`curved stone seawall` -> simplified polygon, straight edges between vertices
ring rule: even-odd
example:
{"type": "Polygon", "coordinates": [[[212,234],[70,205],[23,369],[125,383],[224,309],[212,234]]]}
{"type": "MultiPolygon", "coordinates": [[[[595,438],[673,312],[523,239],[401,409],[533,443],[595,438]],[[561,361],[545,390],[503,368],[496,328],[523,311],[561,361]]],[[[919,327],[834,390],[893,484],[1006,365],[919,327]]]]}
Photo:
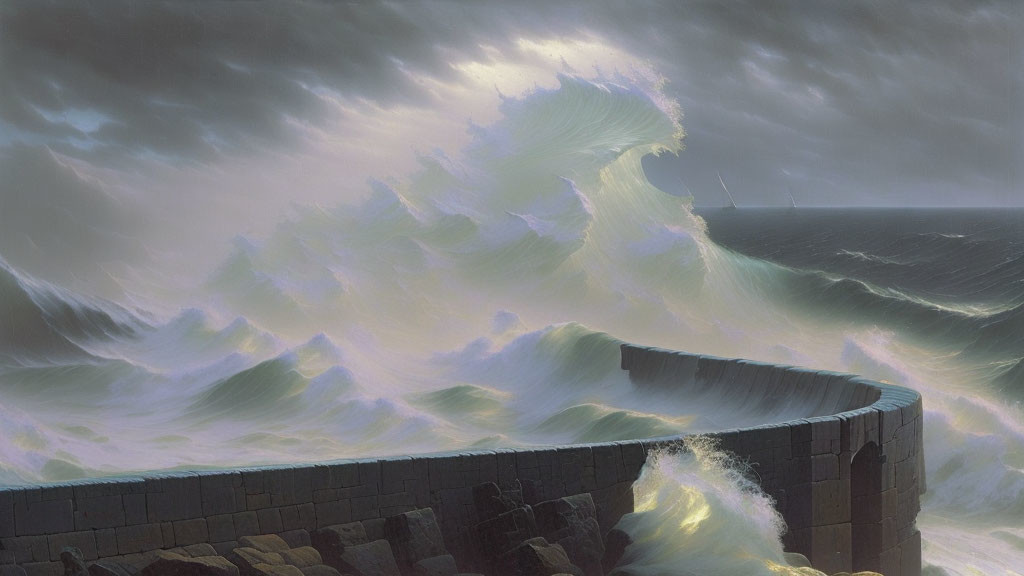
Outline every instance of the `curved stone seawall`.
{"type": "MultiPolygon", "coordinates": [[[[448,550],[463,564],[477,565],[473,486],[488,482],[519,487],[527,505],[586,492],[592,495],[602,535],[633,509],[633,486],[650,451],[679,443],[680,436],[572,446],[479,451],[338,461],[298,466],[249,468],[212,472],[185,472],[0,489],[0,565],[18,563],[31,575],[57,576],[64,573],[59,554],[66,545],[79,548],[87,561],[102,558],[136,559],[145,552],[207,542],[224,554],[243,536],[315,529],[355,521],[368,521],[427,507],[433,508],[448,550]]],[[[817,568],[828,573],[872,569],[888,576],[919,576],[921,540],[914,523],[924,489],[921,398],[916,392],[848,375],[711,357],[622,344],[622,367],[638,387],[659,387],[695,400],[715,397],[736,410],[786,422],[712,433],[726,449],[748,461],[788,524],[785,549],[806,554],[817,568]]]]}

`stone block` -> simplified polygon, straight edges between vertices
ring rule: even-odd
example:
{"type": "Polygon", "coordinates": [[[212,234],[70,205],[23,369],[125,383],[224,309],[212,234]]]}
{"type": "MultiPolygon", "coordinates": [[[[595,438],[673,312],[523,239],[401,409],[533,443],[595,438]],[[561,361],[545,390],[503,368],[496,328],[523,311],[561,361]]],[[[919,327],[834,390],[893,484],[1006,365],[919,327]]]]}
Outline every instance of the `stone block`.
{"type": "Polygon", "coordinates": [[[81,552],[84,560],[96,560],[98,557],[95,534],[91,530],[52,535],[48,535],[49,561],[59,561],[61,552],[66,547],[73,547],[78,548],[81,552]]]}
{"type": "Polygon", "coordinates": [[[125,514],[125,525],[135,525],[147,523],[146,494],[126,494],[122,496],[122,502],[125,514]]]}
{"type": "Polygon", "coordinates": [[[197,558],[191,558],[167,551],[162,550],[155,552],[153,561],[140,571],[140,576],[200,575],[205,576],[239,576],[239,568],[225,558],[218,556],[213,556],[197,558]]]}
{"type": "Polygon", "coordinates": [[[319,552],[314,548],[306,545],[305,547],[291,548],[281,551],[280,553],[285,563],[294,566],[301,568],[323,564],[323,561],[319,552]]]}
{"type": "Polygon", "coordinates": [[[401,576],[399,569],[390,546],[387,540],[378,540],[370,543],[346,547],[340,557],[338,566],[333,566],[342,573],[358,576],[401,576]]]}
{"type": "Polygon", "coordinates": [[[246,497],[246,509],[250,511],[254,511],[270,507],[272,504],[272,498],[270,493],[259,493],[255,494],[248,494],[246,497]]]}
{"type": "Polygon", "coordinates": [[[247,536],[260,534],[260,529],[257,514],[251,511],[232,514],[232,516],[235,534],[236,538],[247,536]]]}
{"type": "Polygon", "coordinates": [[[36,536],[27,536],[11,538],[7,538],[0,540],[0,545],[3,549],[13,551],[15,555],[15,562],[21,564],[32,562],[44,562],[49,561],[49,546],[47,536],[41,535],[36,536]]]}
{"type": "Polygon", "coordinates": [[[917,459],[910,458],[905,460],[895,463],[895,477],[897,490],[901,492],[914,488],[918,473],[917,466],[917,459]]]}
{"type": "Polygon", "coordinates": [[[59,562],[34,562],[21,565],[25,572],[26,576],[62,576],[64,569],[63,563],[59,562]]]}
{"type": "Polygon", "coordinates": [[[849,522],[851,518],[850,499],[850,480],[829,480],[811,483],[812,513],[812,525],[817,526],[849,522]]]}
{"type": "Polygon", "coordinates": [[[892,441],[895,436],[897,431],[902,425],[902,416],[900,408],[890,407],[879,409],[879,439],[883,444],[892,441]]]}
{"type": "Polygon", "coordinates": [[[199,543],[195,544],[184,546],[184,552],[191,557],[197,557],[214,556],[219,555],[215,548],[208,543],[199,543]]]}
{"type": "MultiPolygon", "coordinates": [[[[154,488],[159,491],[150,492],[146,493],[146,506],[148,523],[167,522],[201,517],[203,513],[200,478],[196,475],[187,475],[159,478],[152,482],[154,488]]],[[[151,483],[147,480],[147,489],[151,483]]]]}
{"type": "Polygon", "coordinates": [[[833,454],[825,455],[813,455],[811,461],[811,480],[815,482],[826,480],[837,480],[840,478],[839,461],[839,457],[833,454]]]}
{"type": "Polygon", "coordinates": [[[74,517],[76,530],[82,530],[104,528],[112,528],[125,525],[125,512],[121,496],[115,495],[78,499],[75,503],[74,517]]]}
{"type": "Polygon", "coordinates": [[[353,519],[352,501],[346,500],[317,503],[315,507],[316,522],[318,528],[336,524],[343,524],[349,522],[353,519]]]}
{"type": "Polygon", "coordinates": [[[262,532],[267,533],[275,533],[284,531],[280,510],[277,508],[269,508],[257,511],[258,521],[262,532]]]}
{"type": "Polygon", "coordinates": [[[174,539],[173,523],[169,522],[162,522],[160,525],[163,543],[164,548],[176,546],[174,539]]]}
{"type": "Polygon", "coordinates": [[[214,543],[212,545],[219,556],[229,557],[232,551],[239,546],[237,541],[227,541],[214,543]]]}
{"type": "Polygon", "coordinates": [[[379,486],[381,483],[381,469],[380,462],[376,460],[362,460],[358,461],[359,479],[359,485],[372,486],[379,486]]]}
{"type": "Polygon", "coordinates": [[[443,536],[432,509],[425,508],[385,518],[385,533],[399,567],[405,573],[410,572],[412,568],[418,561],[428,558],[447,554],[443,536]]]}
{"type": "Polygon", "coordinates": [[[0,538],[7,538],[16,536],[14,509],[14,490],[0,490],[0,538]]]}
{"type": "Polygon", "coordinates": [[[43,535],[75,531],[73,504],[71,499],[30,502],[16,500],[13,504],[16,536],[43,535]]]}
{"type": "Polygon", "coordinates": [[[256,469],[242,470],[243,485],[246,494],[258,494],[264,492],[263,483],[263,471],[256,469]]]}
{"type": "Polygon", "coordinates": [[[100,529],[95,531],[96,551],[98,558],[105,558],[118,555],[117,539],[115,529],[100,529]]]}
{"type": "Polygon", "coordinates": [[[278,553],[289,548],[288,544],[280,537],[275,534],[260,534],[262,535],[240,537],[238,541],[240,546],[254,549],[266,553],[278,553]]]}
{"type": "Polygon", "coordinates": [[[163,535],[159,522],[141,525],[129,526],[114,528],[117,540],[118,553],[122,555],[155,550],[164,546],[163,535]]]}
{"type": "Polygon", "coordinates": [[[221,542],[236,540],[233,517],[231,514],[212,515],[206,519],[209,538],[209,542],[221,542]]]}
{"type": "Polygon", "coordinates": [[[880,570],[882,574],[891,575],[901,574],[901,553],[899,545],[882,552],[879,557],[880,570]]]}
{"type": "Polygon", "coordinates": [[[308,546],[311,546],[311,535],[307,530],[301,529],[297,529],[279,533],[278,536],[287,543],[290,548],[296,548],[308,546]]]}
{"type": "Polygon", "coordinates": [[[367,497],[353,498],[351,501],[351,517],[341,521],[344,522],[351,520],[362,520],[372,518],[379,517],[378,496],[365,496],[367,497]]]}
{"type": "Polygon", "coordinates": [[[327,565],[336,567],[340,565],[342,553],[346,547],[370,543],[364,527],[360,522],[332,525],[313,531],[310,535],[311,545],[318,550],[327,565]]]}
{"type": "Polygon", "coordinates": [[[194,544],[210,542],[210,538],[207,521],[204,517],[195,519],[173,522],[174,541],[177,546],[186,546],[194,544]]]}
{"type": "Polygon", "coordinates": [[[912,458],[915,455],[917,446],[916,433],[916,427],[912,421],[898,429],[895,440],[895,445],[894,458],[897,463],[909,460],[916,464],[916,459],[912,458]]]}
{"type": "Polygon", "coordinates": [[[834,574],[838,572],[848,572],[852,570],[852,540],[851,527],[849,523],[824,526],[815,526],[811,528],[812,549],[809,557],[814,567],[828,574],[834,574]]]}

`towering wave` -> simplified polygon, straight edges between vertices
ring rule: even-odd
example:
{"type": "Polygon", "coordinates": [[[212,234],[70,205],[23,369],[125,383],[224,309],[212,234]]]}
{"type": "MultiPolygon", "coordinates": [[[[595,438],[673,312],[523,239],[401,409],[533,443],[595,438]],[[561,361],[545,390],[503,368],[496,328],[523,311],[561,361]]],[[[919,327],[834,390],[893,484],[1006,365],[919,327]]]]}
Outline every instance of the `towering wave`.
{"type": "MultiPolygon", "coordinates": [[[[646,181],[642,156],[681,150],[680,112],[650,82],[621,78],[594,82],[563,75],[558,88],[505,99],[496,125],[472,128],[472,143],[457,156],[424,155],[420,170],[403,180],[372,181],[367,199],[355,205],[301,208],[266,238],[237,238],[232,252],[196,295],[194,307],[162,320],[36,282],[5,265],[0,266],[0,432],[14,441],[0,445],[0,481],[14,483],[149,470],[285,462],[470,447],[594,441],[710,430],[769,417],[724,404],[688,403],[661,390],[635,391],[617,365],[617,339],[708,353],[855,371],[914,387],[924,392],[929,489],[922,516],[926,560],[964,574],[971,563],[948,556],[990,545],[999,553],[973,562],[982,569],[1024,563],[1018,518],[1024,501],[1024,419],[1007,398],[1020,398],[1022,308],[1010,298],[990,308],[966,307],[916,290],[916,285],[882,286],[879,270],[915,266],[897,258],[833,253],[833,266],[854,267],[848,276],[822,266],[783,265],[725,249],[709,239],[707,226],[686,200],[663,193],[646,181]],[[942,517],[964,517],[949,527],[942,517]]],[[[763,571],[781,563],[778,521],[764,497],[736,476],[709,464],[715,457],[707,451],[695,461],[673,463],[669,455],[652,462],[638,488],[639,499],[678,499],[681,507],[644,511],[629,521],[643,540],[627,557],[641,572],[660,573],[657,564],[701,548],[715,554],[694,563],[726,574],[747,569],[745,555],[763,571]],[[742,528],[750,547],[732,553],[715,546],[720,534],[742,528]]],[[[993,295],[1015,272],[1011,266],[981,278],[993,295]]],[[[921,238],[919,253],[931,243],[962,245],[964,238],[921,238]]]]}

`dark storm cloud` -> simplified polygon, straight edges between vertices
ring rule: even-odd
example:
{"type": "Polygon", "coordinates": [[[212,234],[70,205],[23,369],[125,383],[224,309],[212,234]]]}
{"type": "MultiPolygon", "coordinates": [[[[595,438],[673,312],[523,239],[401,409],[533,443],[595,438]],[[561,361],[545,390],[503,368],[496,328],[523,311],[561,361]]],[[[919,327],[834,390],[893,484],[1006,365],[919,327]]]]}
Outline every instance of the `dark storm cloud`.
{"type": "Polygon", "coordinates": [[[384,5],[324,4],[301,2],[204,3],[114,2],[43,2],[33,1],[6,3],[2,11],[0,115],[13,129],[65,143],[74,136],[77,146],[111,157],[149,153],[173,157],[206,158],[217,151],[280,143],[290,137],[289,120],[317,123],[327,112],[315,90],[326,89],[390,104],[397,102],[421,102],[429,96],[404,69],[444,78],[454,74],[435,40],[445,29],[426,30],[401,10],[384,5]],[[65,120],[47,118],[67,109],[86,110],[109,119],[94,131],[84,133],[65,120]]]}
{"type": "Polygon", "coordinates": [[[1023,72],[1020,7],[1012,0],[981,2],[942,0],[934,2],[624,2],[348,4],[305,2],[202,3],[98,2],[7,2],[0,9],[0,113],[9,140],[44,142],[57,151],[111,165],[144,155],[203,162],[222,154],[290,145],[296,136],[293,123],[320,124],[329,112],[314,91],[324,89],[353,98],[430,108],[433,96],[417,79],[459,80],[451,61],[488,58],[480,43],[516,54],[509,46],[521,37],[595,35],[650,61],[670,79],[669,91],[684,106],[688,148],[680,157],[650,162],[652,179],[674,188],[679,174],[705,204],[717,201],[716,169],[722,170],[743,202],[781,203],[789,186],[802,203],[949,204],[968,198],[983,203],[1020,203],[1024,126],[1019,104],[1023,72]]]}

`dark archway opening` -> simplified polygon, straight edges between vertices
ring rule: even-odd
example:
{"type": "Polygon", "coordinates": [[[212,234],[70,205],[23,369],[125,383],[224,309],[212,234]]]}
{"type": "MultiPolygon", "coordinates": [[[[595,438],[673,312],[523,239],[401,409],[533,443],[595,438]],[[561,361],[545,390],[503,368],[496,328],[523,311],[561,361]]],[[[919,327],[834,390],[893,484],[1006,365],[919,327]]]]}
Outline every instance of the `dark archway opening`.
{"type": "Polygon", "coordinates": [[[861,448],[854,457],[851,464],[852,562],[854,571],[878,571],[880,567],[880,555],[882,551],[882,469],[883,457],[877,443],[871,442],[861,448]]]}

